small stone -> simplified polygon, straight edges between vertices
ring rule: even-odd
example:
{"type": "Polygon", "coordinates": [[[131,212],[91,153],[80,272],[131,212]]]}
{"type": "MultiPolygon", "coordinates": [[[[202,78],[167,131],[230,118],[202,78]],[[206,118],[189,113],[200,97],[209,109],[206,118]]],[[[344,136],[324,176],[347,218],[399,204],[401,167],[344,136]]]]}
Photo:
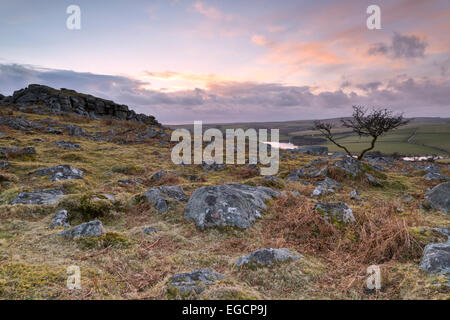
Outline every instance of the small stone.
{"type": "Polygon", "coordinates": [[[62,147],[66,149],[82,149],[81,146],[73,142],[59,141],[54,143],[56,144],[55,145],[62,147]]]}
{"type": "Polygon", "coordinates": [[[333,164],[333,167],[337,168],[341,170],[345,173],[349,175],[353,178],[363,173],[363,166],[362,164],[359,160],[352,158],[349,157],[338,161],[333,164]]]}
{"type": "Polygon", "coordinates": [[[60,166],[56,166],[44,169],[39,170],[32,172],[32,174],[43,175],[51,175],[50,181],[54,181],[66,180],[77,179],[83,179],[83,174],[85,173],[81,170],[77,168],[72,167],[68,165],[58,165],[60,166]]]}
{"type": "Polygon", "coordinates": [[[224,275],[214,272],[208,269],[204,269],[186,273],[181,273],[173,275],[169,280],[167,287],[168,295],[172,298],[185,298],[189,296],[199,294],[203,292],[206,288],[208,286],[219,280],[222,280],[226,278],[224,275]]]}
{"type": "Polygon", "coordinates": [[[157,172],[152,175],[150,179],[152,180],[150,181],[158,181],[162,179],[165,175],[167,175],[168,172],[165,170],[161,170],[157,172]]]}
{"type": "Polygon", "coordinates": [[[335,203],[319,203],[315,205],[314,209],[320,214],[324,216],[327,220],[331,219],[331,221],[336,220],[339,222],[349,223],[350,222],[354,222],[355,220],[353,213],[350,207],[346,203],[342,202],[337,202],[335,203]]]}
{"type": "Polygon", "coordinates": [[[294,148],[294,152],[296,152],[306,154],[315,155],[319,156],[323,155],[327,156],[328,154],[328,149],[327,147],[317,146],[302,146],[295,149],[294,148]]]}
{"type": "Polygon", "coordinates": [[[2,169],[10,166],[10,163],[7,161],[0,161],[0,169],[2,169]]]}
{"type": "Polygon", "coordinates": [[[152,188],[145,192],[144,195],[146,198],[146,200],[152,203],[158,211],[160,213],[165,213],[168,209],[168,203],[169,199],[174,199],[178,201],[186,201],[187,197],[183,190],[180,186],[160,186],[158,187],[152,188]]]}
{"type": "Polygon", "coordinates": [[[45,131],[45,133],[50,134],[62,134],[62,131],[51,127],[47,127],[45,131]]]}
{"type": "Polygon", "coordinates": [[[295,252],[289,250],[285,248],[278,249],[268,248],[264,248],[256,251],[246,256],[240,257],[235,264],[236,267],[246,266],[251,267],[261,267],[272,266],[281,263],[285,262],[289,262],[297,260],[302,257],[302,256],[295,252]]]}
{"type": "Polygon", "coordinates": [[[221,171],[225,169],[226,168],[226,164],[218,164],[214,162],[209,164],[207,162],[203,162],[202,164],[202,168],[206,171],[221,171]]]}
{"type": "Polygon", "coordinates": [[[57,203],[60,199],[64,197],[62,190],[58,189],[48,189],[44,190],[38,190],[30,192],[20,192],[14,200],[10,204],[14,205],[15,204],[53,204],[57,203]]]}
{"type": "Polygon", "coordinates": [[[371,175],[367,173],[365,173],[365,176],[368,182],[372,185],[377,187],[381,187],[382,185],[382,183],[376,179],[376,178],[371,175]]]}
{"type": "Polygon", "coordinates": [[[60,232],[56,234],[52,235],[52,237],[56,236],[60,236],[69,239],[76,239],[81,237],[85,237],[100,236],[107,233],[100,220],[93,220],[95,221],[86,222],[74,227],[60,232]]]}
{"type": "Polygon", "coordinates": [[[441,181],[450,180],[450,177],[447,176],[437,172],[430,172],[423,176],[423,178],[430,181],[441,180],[441,181]]]}
{"type": "Polygon", "coordinates": [[[353,189],[350,193],[350,198],[358,201],[361,201],[362,199],[359,194],[359,193],[357,189],[353,189]]]}
{"type": "Polygon", "coordinates": [[[157,230],[153,227],[147,227],[143,229],[142,232],[142,233],[147,234],[151,234],[156,232],[157,230]]]}
{"type": "Polygon", "coordinates": [[[67,210],[60,210],[53,216],[52,221],[50,225],[50,229],[52,229],[57,226],[70,227],[70,224],[68,218],[68,214],[67,210]]]}

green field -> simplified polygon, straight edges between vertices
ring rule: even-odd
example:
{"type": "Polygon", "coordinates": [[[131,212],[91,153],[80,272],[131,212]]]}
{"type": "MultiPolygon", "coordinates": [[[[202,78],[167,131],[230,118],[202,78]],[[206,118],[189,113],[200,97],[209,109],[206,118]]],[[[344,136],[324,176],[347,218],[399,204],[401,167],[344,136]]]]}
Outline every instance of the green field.
{"type": "MultiPolygon", "coordinates": [[[[406,155],[450,155],[450,118],[415,118],[407,125],[389,133],[379,139],[374,150],[386,153],[393,153],[395,152],[406,155]]],[[[223,131],[229,128],[254,128],[256,129],[265,128],[269,129],[276,128],[280,129],[280,140],[283,142],[291,142],[295,144],[295,140],[303,137],[318,138],[322,137],[319,131],[314,130],[314,124],[312,120],[298,120],[300,121],[276,122],[270,122],[223,124],[211,124],[203,125],[204,129],[211,128],[217,128],[223,131]]],[[[336,127],[333,131],[336,136],[336,140],[348,147],[351,152],[359,152],[370,145],[370,139],[365,137],[361,138],[354,134],[347,128],[339,127],[340,123],[339,119],[329,119],[325,121],[334,123],[336,127]]],[[[343,150],[333,144],[326,141],[321,144],[327,146],[331,152],[343,150]]],[[[192,130],[192,125],[178,125],[169,127],[176,128],[184,127],[192,130]]]]}

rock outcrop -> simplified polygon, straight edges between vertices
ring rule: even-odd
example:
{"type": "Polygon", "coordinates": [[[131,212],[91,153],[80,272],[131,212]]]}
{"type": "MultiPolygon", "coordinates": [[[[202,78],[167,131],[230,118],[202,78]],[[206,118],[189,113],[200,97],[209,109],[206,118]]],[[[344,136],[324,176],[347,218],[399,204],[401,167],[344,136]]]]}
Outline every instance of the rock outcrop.
{"type": "Polygon", "coordinates": [[[158,187],[152,188],[145,192],[144,195],[147,201],[152,203],[158,211],[159,213],[163,213],[168,211],[168,202],[172,199],[179,201],[186,201],[187,197],[183,190],[181,186],[160,186],[158,187]]]}
{"type": "Polygon", "coordinates": [[[317,183],[317,185],[318,185],[314,191],[313,190],[312,196],[318,196],[325,195],[329,193],[334,193],[341,188],[340,184],[336,181],[330,178],[325,178],[325,179],[317,183]]]}
{"type": "Polygon", "coordinates": [[[100,236],[107,233],[100,220],[92,220],[94,221],[87,222],[66,230],[65,230],[51,236],[59,236],[63,237],[67,239],[76,239],[81,237],[85,237],[100,236]]]}
{"type": "Polygon", "coordinates": [[[134,110],[129,110],[128,106],[119,104],[109,100],[103,99],[63,88],[59,90],[47,86],[36,84],[30,84],[27,88],[21,89],[14,92],[12,96],[7,97],[3,99],[2,103],[6,104],[27,105],[36,104],[45,106],[53,113],[65,112],[78,114],[84,116],[90,116],[94,118],[107,116],[122,120],[128,120],[146,123],[149,125],[160,125],[153,116],[148,116],[144,114],[136,114],[134,110]]]}
{"type": "Polygon", "coordinates": [[[173,275],[169,280],[167,287],[167,291],[169,298],[186,298],[190,296],[202,293],[206,288],[208,286],[219,280],[227,278],[223,275],[215,272],[208,269],[204,269],[186,273],[181,273],[173,275]]]}
{"type": "Polygon", "coordinates": [[[66,180],[77,179],[83,179],[83,174],[85,173],[81,170],[77,168],[67,165],[58,165],[60,166],[56,166],[48,168],[42,169],[32,172],[32,174],[43,175],[51,175],[50,181],[54,181],[66,180]]]}
{"type": "Polygon", "coordinates": [[[69,227],[70,227],[70,224],[68,218],[68,214],[67,210],[59,210],[52,218],[51,224],[50,225],[50,229],[52,229],[56,227],[56,226],[69,227]]]}
{"type": "Polygon", "coordinates": [[[24,156],[36,154],[36,151],[34,147],[27,147],[23,148],[17,147],[0,147],[0,158],[7,158],[11,156],[17,157],[18,156],[24,156]]]}
{"type": "Polygon", "coordinates": [[[48,189],[44,190],[38,190],[30,192],[20,192],[17,196],[11,203],[12,205],[17,204],[53,204],[57,203],[60,199],[64,197],[62,190],[58,189],[48,189]]]}
{"type": "Polygon", "coordinates": [[[364,172],[364,168],[362,163],[358,160],[353,158],[348,157],[338,161],[333,164],[333,167],[344,172],[346,174],[354,178],[363,173],[364,172]]]}
{"type": "Polygon", "coordinates": [[[242,184],[234,184],[228,184],[213,186],[207,186],[197,189],[191,196],[185,209],[185,218],[196,223],[197,227],[201,229],[212,227],[236,227],[242,229],[249,228],[256,219],[261,217],[261,211],[266,209],[265,201],[278,196],[280,193],[269,188],[258,186],[258,187],[242,184]]]}
{"type": "Polygon", "coordinates": [[[422,260],[420,265],[420,269],[430,273],[437,273],[446,274],[450,280],[450,240],[445,243],[431,243],[425,246],[422,260]]]}
{"type": "Polygon", "coordinates": [[[445,212],[450,212],[450,182],[446,182],[440,184],[436,186],[430,190],[425,194],[425,205],[432,208],[437,210],[441,210],[445,212]]]}

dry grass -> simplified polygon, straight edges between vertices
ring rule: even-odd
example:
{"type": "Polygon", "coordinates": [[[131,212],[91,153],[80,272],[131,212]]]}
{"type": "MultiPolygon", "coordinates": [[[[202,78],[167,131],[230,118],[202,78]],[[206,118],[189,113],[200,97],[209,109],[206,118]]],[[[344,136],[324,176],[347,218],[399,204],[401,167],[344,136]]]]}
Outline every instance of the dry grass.
{"type": "MultiPolygon", "coordinates": [[[[445,298],[449,296],[436,282],[438,278],[425,275],[418,267],[422,247],[429,242],[441,241],[428,230],[438,226],[450,226],[449,216],[436,212],[423,212],[417,209],[427,188],[438,183],[424,181],[413,169],[405,173],[395,169],[389,171],[384,188],[374,188],[358,180],[345,179],[330,172],[343,186],[339,192],[316,199],[320,201],[346,201],[352,208],[357,222],[347,226],[330,224],[312,210],[314,203],[310,197],[316,179],[305,179],[310,185],[284,180],[270,186],[288,195],[270,203],[262,218],[247,230],[198,230],[193,223],[184,219],[184,203],[171,204],[168,212],[161,214],[149,203],[136,203],[133,198],[156,185],[181,185],[188,195],[201,186],[233,182],[263,185],[265,180],[243,166],[227,166],[226,170],[206,172],[198,165],[175,167],[170,161],[170,145],[159,146],[158,139],[149,139],[145,145],[121,144],[78,138],[32,132],[26,133],[8,128],[0,129],[16,140],[0,139],[1,146],[35,146],[37,153],[32,159],[14,158],[1,176],[12,185],[2,187],[0,197],[0,287],[5,284],[1,298],[105,299],[166,299],[166,283],[171,274],[206,268],[225,274],[228,281],[207,289],[201,298],[206,298],[339,299],[392,299],[445,298]],[[18,192],[60,187],[69,194],[68,199],[85,194],[114,194],[119,207],[112,210],[112,218],[101,218],[107,232],[127,242],[127,246],[115,245],[115,237],[96,245],[81,246],[79,242],[50,238],[51,234],[60,230],[49,230],[50,219],[59,207],[55,205],[8,205],[18,192]],[[238,270],[232,266],[239,257],[265,247],[285,247],[302,253],[305,257],[291,264],[255,270],[238,270]],[[86,171],[84,180],[59,181],[53,182],[47,177],[27,174],[33,170],[65,163],[86,171]],[[366,267],[377,263],[383,271],[383,290],[374,293],[365,291],[366,267]],[[83,288],[75,293],[65,288],[65,270],[68,265],[79,265],[82,270],[83,288]],[[53,145],[55,141],[70,139],[83,146],[81,151],[64,150],[53,145]],[[156,182],[150,181],[151,174],[160,170],[173,171],[156,182]],[[350,200],[348,194],[355,187],[366,201],[361,202],[350,200]],[[16,272],[10,281],[4,279],[17,265],[28,273],[22,276],[16,272]],[[145,183],[119,185],[118,180],[134,178],[141,178],[145,183]],[[153,227],[158,231],[147,235],[142,234],[143,227],[153,227]],[[45,280],[56,276],[58,281],[50,287],[45,280]],[[409,203],[402,201],[407,193],[416,199],[409,203]],[[188,175],[200,175],[200,180],[190,182],[188,175]],[[298,191],[300,196],[289,196],[289,191],[298,191]],[[61,277],[51,272],[57,268],[62,272],[61,277]],[[33,284],[34,289],[15,291],[33,284]],[[45,138],[44,142],[33,142],[34,138],[45,138]]],[[[100,126],[102,131],[119,131],[125,139],[133,139],[140,129],[133,124],[104,120],[90,120],[89,126],[100,126]]],[[[301,168],[315,158],[307,155],[290,156],[280,162],[280,178],[292,170],[301,168]]],[[[49,116],[27,114],[28,121],[39,121],[49,116]]],[[[67,118],[59,120],[74,122],[79,120],[67,118]]]]}
{"type": "Polygon", "coordinates": [[[367,267],[372,264],[381,265],[411,261],[417,261],[422,253],[422,248],[419,242],[412,235],[408,227],[419,225],[419,219],[416,213],[401,217],[396,211],[394,206],[387,203],[375,205],[370,209],[354,212],[356,222],[345,226],[332,224],[314,211],[312,203],[303,197],[297,197],[290,195],[276,201],[272,210],[275,214],[267,223],[263,233],[266,237],[267,245],[279,247],[287,246],[295,249],[299,252],[322,258],[328,262],[328,275],[321,280],[326,284],[332,280],[335,286],[338,281],[337,289],[347,291],[354,285],[361,285],[358,289],[360,295],[364,295],[364,289],[359,280],[364,278],[367,267]]]}

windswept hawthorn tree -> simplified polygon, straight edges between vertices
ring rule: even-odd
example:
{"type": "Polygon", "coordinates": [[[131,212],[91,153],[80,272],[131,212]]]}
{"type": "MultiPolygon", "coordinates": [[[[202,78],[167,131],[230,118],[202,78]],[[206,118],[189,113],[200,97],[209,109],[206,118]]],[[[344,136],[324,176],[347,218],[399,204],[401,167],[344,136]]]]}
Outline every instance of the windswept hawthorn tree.
{"type": "MultiPolygon", "coordinates": [[[[353,110],[352,119],[341,119],[342,126],[350,129],[361,137],[365,136],[372,137],[371,145],[360,153],[357,160],[361,160],[367,152],[373,149],[378,138],[384,134],[401,126],[407,124],[410,120],[404,118],[402,114],[394,115],[393,112],[387,109],[374,109],[369,113],[363,106],[353,106],[353,110]]],[[[345,150],[348,155],[352,156],[351,152],[345,146],[338,143],[333,135],[331,131],[333,127],[332,123],[327,123],[319,121],[315,121],[315,128],[321,132],[325,137],[337,146],[345,150]]]]}

